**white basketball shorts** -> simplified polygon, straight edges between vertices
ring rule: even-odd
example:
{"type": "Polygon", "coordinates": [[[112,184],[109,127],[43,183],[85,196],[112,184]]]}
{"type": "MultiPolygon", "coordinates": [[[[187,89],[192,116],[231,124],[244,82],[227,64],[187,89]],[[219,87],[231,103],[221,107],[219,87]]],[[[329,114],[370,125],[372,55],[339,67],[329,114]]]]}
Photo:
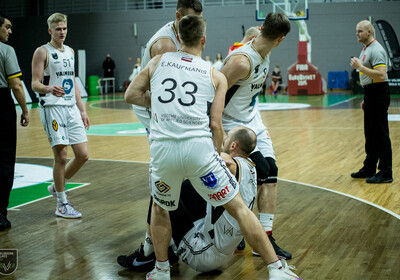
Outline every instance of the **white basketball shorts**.
{"type": "Polygon", "coordinates": [[[156,203],[166,210],[171,211],[177,209],[180,195],[180,191],[182,182],[185,178],[189,179],[195,189],[201,197],[214,206],[220,206],[230,201],[239,192],[239,186],[235,178],[230,172],[221,158],[215,150],[212,139],[207,137],[199,137],[194,139],[172,140],[154,140],[150,142],[151,164],[152,168],[151,173],[151,183],[152,195],[156,203]]]}
{"type": "Polygon", "coordinates": [[[46,106],[40,108],[40,115],[43,126],[46,132],[48,138],[50,142],[51,147],[58,145],[72,145],[87,142],[87,138],[86,133],[80,112],[76,105],[72,106],[46,106]]]}

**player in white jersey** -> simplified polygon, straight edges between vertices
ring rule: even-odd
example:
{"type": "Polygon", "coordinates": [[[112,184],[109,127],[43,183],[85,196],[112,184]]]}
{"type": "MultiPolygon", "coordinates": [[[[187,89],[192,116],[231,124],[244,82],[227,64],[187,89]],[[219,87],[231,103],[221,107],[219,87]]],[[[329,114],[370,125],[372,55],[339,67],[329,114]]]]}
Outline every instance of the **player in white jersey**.
{"type": "MultiPolygon", "coordinates": [[[[178,0],[176,7],[175,20],[168,23],[158,30],[149,40],[146,45],[141,62],[141,69],[144,69],[148,63],[154,56],[169,52],[177,52],[180,48],[180,43],[178,37],[178,23],[183,16],[191,14],[202,15],[202,4],[201,0],[178,0]]],[[[142,106],[132,105],[136,115],[146,130],[148,137],[150,130],[150,122],[151,114],[150,109],[142,106]]],[[[145,241],[144,250],[147,255],[149,243],[145,241]]],[[[148,236],[150,231],[148,223],[146,234],[148,236]]],[[[150,208],[152,204],[152,199],[150,199],[150,208]]]]}
{"type": "MultiPolygon", "coordinates": [[[[151,231],[156,259],[155,268],[146,275],[147,279],[170,279],[170,271],[168,257],[168,246],[172,235],[171,224],[168,211],[176,210],[179,197],[182,178],[188,178],[201,197],[214,207],[223,206],[237,220],[246,239],[258,251],[269,268],[273,267],[280,273],[284,270],[260,224],[252,212],[247,208],[238,192],[238,185],[236,180],[230,173],[220,156],[223,133],[221,120],[226,89],[226,79],[220,72],[210,67],[208,63],[200,58],[205,45],[205,19],[196,15],[189,15],[182,18],[179,24],[179,37],[182,45],[179,53],[170,53],[154,57],[132,82],[125,94],[125,100],[130,103],[152,108],[152,114],[150,136],[150,150],[152,158],[151,183],[153,198],[151,221],[151,231]],[[209,114],[209,128],[203,124],[209,114]],[[170,131],[180,130],[184,138],[170,131]]],[[[289,279],[299,279],[292,274],[289,279]]]]}
{"type": "Polygon", "coordinates": [[[51,194],[57,198],[57,206],[55,215],[66,218],[79,218],[82,216],[80,212],[76,211],[68,201],[65,191],[65,180],[71,178],[83,165],[88,159],[88,152],[87,139],[85,129],[89,128],[89,120],[76,83],[75,76],[74,53],[72,49],[64,44],[67,33],[67,16],[59,13],[54,13],[47,20],[49,28],[48,31],[51,36],[51,42],[36,49],[32,61],[32,89],[40,95],[39,99],[41,120],[53,151],[54,157],[53,182],[48,189],[51,194]],[[66,164],[68,144],[72,147],[74,154],[74,158],[66,164]]]}
{"type": "Polygon", "coordinates": [[[226,106],[223,115],[223,126],[226,132],[239,125],[245,126],[250,128],[257,134],[257,149],[249,156],[256,165],[257,170],[259,187],[257,201],[260,221],[274,247],[276,254],[280,257],[288,259],[292,257],[290,253],[282,249],[276,244],[272,234],[272,224],[276,207],[277,187],[277,175],[278,169],[275,163],[275,156],[271,139],[267,130],[263,123],[258,110],[258,98],[269,69],[270,57],[271,50],[279,45],[290,30],[290,23],[288,19],[284,14],[278,13],[271,13],[267,15],[261,29],[261,33],[254,39],[243,46],[230,53],[224,61],[224,65],[221,71],[227,77],[229,91],[228,89],[225,102],[226,106]]]}
{"type": "MultiPolygon", "coordinates": [[[[180,19],[185,15],[192,14],[202,15],[202,4],[200,0],[178,0],[176,8],[175,20],[166,24],[157,31],[150,39],[147,43],[144,51],[141,63],[141,69],[143,69],[154,56],[168,52],[177,52],[180,48],[180,43],[178,37],[178,24],[180,19]]],[[[150,128],[150,120],[151,116],[150,109],[140,106],[133,105],[134,112],[149,134],[150,128]]]]}

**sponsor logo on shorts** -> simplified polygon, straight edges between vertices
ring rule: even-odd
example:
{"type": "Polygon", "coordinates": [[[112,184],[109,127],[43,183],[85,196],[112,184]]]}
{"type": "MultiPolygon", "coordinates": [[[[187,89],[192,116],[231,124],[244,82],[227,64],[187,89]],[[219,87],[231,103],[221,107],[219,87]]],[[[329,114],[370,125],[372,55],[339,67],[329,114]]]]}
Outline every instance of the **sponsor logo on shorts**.
{"type": "Polygon", "coordinates": [[[164,182],[156,181],[158,182],[155,182],[156,187],[158,190],[160,192],[165,194],[166,193],[172,188],[169,186],[164,182]]]}
{"type": "Polygon", "coordinates": [[[58,58],[58,57],[57,53],[52,53],[52,55],[53,59],[57,60],[58,58]]]}
{"type": "Polygon", "coordinates": [[[58,131],[58,124],[56,120],[53,120],[52,125],[52,126],[54,130],[54,131],[58,131]]]}
{"type": "Polygon", "coordinates": [[[213,189],[217,187],[218,185],[218,180],[212,172],[211,172],[206,175],[200,178],[205,186],[209,189],[213,189]]]}
{"type": "Polygon", "coordinates": [[[208,195],[210,200],[220,201],[220,200],[225,198],[226,196],[230,191],[228,187],[229,186],[225,186],[222,190],[217,192],[218,193],[210,194],[208,195]]]}
{"type": "Polygon", "coordinates": [[[224,224],[224,234],[227,235],[233,236],[233,227],[229,226],[227,228],[224,224]]]}
{"type": "Polygon", "coordinates": [[[154,199],[160,203],[160,204],[165,205],[168,207],[175,207],[175,200],[171,200],[167,201],[159,198],[154,194],[154,199]]]}

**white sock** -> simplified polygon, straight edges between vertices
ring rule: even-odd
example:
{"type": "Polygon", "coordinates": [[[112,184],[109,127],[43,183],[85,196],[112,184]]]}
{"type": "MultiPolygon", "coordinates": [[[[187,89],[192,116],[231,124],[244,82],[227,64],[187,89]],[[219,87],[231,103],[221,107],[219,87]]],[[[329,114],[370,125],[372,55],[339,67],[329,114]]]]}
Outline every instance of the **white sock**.
{"type": "Polygon", "coordinates": [[[58,203],[67,203],[68,201],[67,197],[65,193],[65,191],[61,192],[56,192],[57,200],[58,203]]]}
{"type": "Polygon", "coordinates": [[[282,264],[280,260],[278,258],[278,260],[274,262],[267,265],[268,268],[273,268],[280,269],[282,266],[282,264]]]}
{"type": "Polygon", "coordinates": [[[259,213],[259,219],[261,224],[266,232],[272,232],[273,221],[274,219],[274,214],[263,213],[259,213]]]}
{"type": "Polygon", "coordinates": [[[169,272],[170,268],[169,260],[166,261],[160,262],[161,261],[156,261],[156,267],[162,270],[168,270],[169,272]]]}
{"type": "Polygon", "coordinates": [[[146,235],[144,243],[143,252],[144,250],[144,256],[146,257],[153,253],[154,251],[154,249],[151,237],[146,230],[146,235]]]}

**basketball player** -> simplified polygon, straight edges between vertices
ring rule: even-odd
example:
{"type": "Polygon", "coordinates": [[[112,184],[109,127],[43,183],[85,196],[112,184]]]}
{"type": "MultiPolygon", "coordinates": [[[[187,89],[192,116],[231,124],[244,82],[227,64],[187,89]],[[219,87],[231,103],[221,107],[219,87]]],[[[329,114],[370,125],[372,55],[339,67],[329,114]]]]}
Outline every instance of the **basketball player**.
{"type": "MultiPolygon", "coordinates": [[[[170,212],[170,217],[173,231],[172,236],[178,246],[177,253],[180,258],[192,268],[198,271],[207,272],[220,268],[230,261],[238,244],[243,237],[239,225],[235,219],[225,211],[223,207],[213,207],[205,202],[195,190],[188,180],[184,180],[178,210],[170,212]],[[211,231],[205,230],[211,227],[211,231]],[[206,224],[211,222],[211,226],[206,224]]],[[[236,127],[230,131],[225,139],[221,155],[230,171],[239,182],[239,190],[245,204],[252,210],[257,192],[257,180],[255,166],[248,158],[256,144],[256,134],[251,130],[244,127],[236,127]]],[[[130,269],[144,271],[154,265],[155,261],[154,251],[148,257],[143,254],[143,244],[136,252],[128,256],[119,256],[119,263],[123,266],[130,269]]],[[[282,259],[282,266],[287,267],[286,262],[282,259]]],[[[148,217],[150,219],[150,210],[148,217]]]]}
{"type": "Polygon", "coordinates": [[[256,165],[259,185],[257,200],[259,215],[259,219],[265,230],[274,248],[277,255],[282,258],[289,259],[292,257],[290,253],[282,249],[276,244],[272,234],[272,225],[276,206],[277,188],[277,173],[278,169],[275,163],[275,156],[271,139],[258,111],[258,96],[268,72],[270,61],[270,52],[282,42],[286,35],[290,30],[290,23],[286,15],[279,13],[269,13],[265,19],[261,30],[261,34],[254,39],[243,46],[230,53],[224,61],[224,67],[220,70],[227,78],[229,91],[227,92],[225,102],[226,106],[223,115],[223,126],[226,132],[239,125],[251,128],[257,135],[257,145],[256,150],[249,156],[256,165]]]}
{"type": "Polygon", "coordinates": [[[48,31],[51,37],[50,42],[36,49],[33,56],[32,63],[32,89],[40,94],[39,100],[41,120],[45,130],[54,154],[54,166],[53,173],[54,183],[49,186],[48,190],[58,200],[55,215],[66,218],[79,218],[83,215],[74,209],[67,198],[65,191],[65,179],[70,179],[84,164],[88,159],[88,153],[87,138],[85,130],[89,128],[89,120],[76,83],[74,69],[74,51],[64,43],[67,33],[67,16],[59,13],[54,13],[47,19],[48,27],[48,31]],[[67,156],[67,146],[70,145],[74,153],[74,158],[66,164],[67,156]]]}
{"type": "MultiPolygon", "coordinates": [[[[176,8],[175,20],[168,23],[158,30],[150,39],[147,43],[143,55],[141,65],[142,70],[154,56],[168,52],[177,52],[180,48],[180,43],[178,37],[178,23],[183,16],[191,14],[202,15],[202,2],[199,0],[178,0],[176,8]]],[[[150,109],[140,106],[133,105],[134,112],[149,134],[150,128],[150,118],[151,116],[150,109]]]]}
{"type": "Polygon", "coordinates": [[[228,51],[228,55],[233,51],[238,48],[242,46],[256,37],[260,34],[260,31],[258,27],[250,27],[250,28],[246,30],[245,35],[241,41],[242,42],[236,42],[230,47],[228,51]]]}
{"type": "MultiPolygon", "coordinates": [[[[147,43],[144,52],[141,63],[141,69],[143,69],[154,56],[168,52],[177,52],[180,48],[180,43],[178,37],[178,23],[183,16],[191,14],[202,15],[202,2],[199,0],[178,0],[175,15],[175,20],[168,23],[159,29],[150,39],[147,43]]],[[[150,120],[151,116],[150,109],[140,106],[133,105],[133,109],[136,115],[146,130],[148,137],[150,132],[150,120]]],[[[153,246],[148,242],[144,242],[144,250],[146,254],[150,254],[149,249],[153,246]]],[[[150,228],[148,224],[146,232],[146,240],[149,241],[150,232],[150,228]]],[[[150,201],[150,208],[152,204],[152,198],[150,201]]],[[[172,253],[170,257],[174,257],[172,253]]]]}
{"type": "MultiPolygon", "coordinates": [[[[182,18],[179,23],[179,37],[182,45],[179,52],[170,52],[153,58],[146,67],[132,82],[125,93],[125,100],[129,103],[152,108],[150,138],[151,168],[151,182],[153,201],[151,219],[151,231],[156,259],[155,268],[146,275],[147,279],[170,279],[170,270],[168,258],[168,247],[172,234],[171,224],[168,211],[176,210],[181,188],[181,183],[184,178],[188,178],[200,196],[214,207],[222,206],[237,220],[246,239],[260,254],[270,269],[282,275],[281,279],[298,279],[298,277],[282,266],[260,224],[254,215],[244,203],[240,195],[237,181],[227,170],[226,166],[220,156],[223,133],[221,118],[224,105],[225,93],[227,89],[225,77],[200,58],[205,45],[205,19],[196,15],[189,15],[182,18]]],[[[212,223],[205,226],[207,231],[212,230],[212,223]]]]}

